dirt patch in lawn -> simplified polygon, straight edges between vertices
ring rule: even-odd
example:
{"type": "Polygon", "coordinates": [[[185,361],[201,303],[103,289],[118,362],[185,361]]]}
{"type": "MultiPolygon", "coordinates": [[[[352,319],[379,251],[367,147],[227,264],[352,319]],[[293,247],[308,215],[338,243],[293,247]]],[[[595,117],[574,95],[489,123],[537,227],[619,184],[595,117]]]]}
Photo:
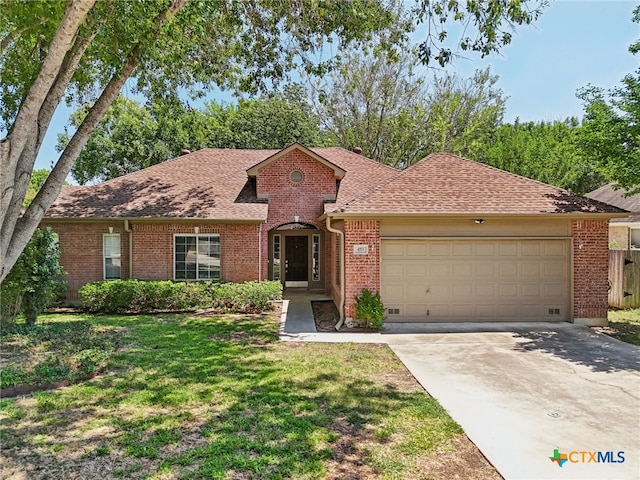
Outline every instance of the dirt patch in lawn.
{"type": "Polygon", "coordinates": [[[356,326],[350,327],[343,325],[339,331],[335,331],[335,327],[340,317],[336,304],[331,300],[321,301],[312,301],[311,303],[317,332],[352,333],[373,333],[378,331],[374,329],[356,326]]]}

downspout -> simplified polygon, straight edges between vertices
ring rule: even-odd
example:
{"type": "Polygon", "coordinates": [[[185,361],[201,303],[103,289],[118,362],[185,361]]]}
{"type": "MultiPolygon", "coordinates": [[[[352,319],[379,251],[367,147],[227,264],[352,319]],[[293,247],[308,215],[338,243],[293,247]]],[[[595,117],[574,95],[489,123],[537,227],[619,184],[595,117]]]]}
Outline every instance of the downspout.
{"type": "Polygon", "coordinates": [[[259,264],[259,270],[258,281],[261,282],[262,280],[262,221],[259,225],[259,244],[258,248],[259,264]]]}
{"type": "Polygon", "coordinates": [[[129,279],[135,278],[133,276],[133,254],[132,235],[132,231],[129,224],[129,220],[125,218],[124,223],[124,231],[128,233],[128,250],[129,272],[129,279]]]}
{"type": "Polygon", "coordinates": [[[345,320],[344,314],[345,300],[345,256],[344,233],[338,229],[331,227],[330,218],[328,215],[326,218],[326,227],[328,231],[338,235],[339,243],[340,271],[340,296],[338,310],[339,308],[340,318],[335,327],[338,331],[342,326],[345,320]]]}

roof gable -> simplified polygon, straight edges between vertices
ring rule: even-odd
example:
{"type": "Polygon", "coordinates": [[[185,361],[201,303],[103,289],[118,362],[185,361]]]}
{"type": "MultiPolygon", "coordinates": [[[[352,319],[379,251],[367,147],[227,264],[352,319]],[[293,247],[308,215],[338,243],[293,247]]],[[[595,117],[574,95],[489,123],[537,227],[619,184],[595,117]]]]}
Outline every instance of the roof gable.
{"type": "Polygon", "coordinates": [[[281,158],[294,150],[299,150],[315,160],[333,170],[336,178],[340,179],[344,178],[346,171],[342,168],[333,163],[314,151],[298,143],[295,143],[285,148],[247,169],[247,173],[251,178],[255,178],[261,169],[281,158]]]}
{"type": "Polygon", "coordinates": [[[356,214],[512,214],[622,213],[621,209],[533,180],[451,154],[439,153],[430,155],[411,167],[383,182],[342,206],[331,210],[335,213],[356,214]]]}

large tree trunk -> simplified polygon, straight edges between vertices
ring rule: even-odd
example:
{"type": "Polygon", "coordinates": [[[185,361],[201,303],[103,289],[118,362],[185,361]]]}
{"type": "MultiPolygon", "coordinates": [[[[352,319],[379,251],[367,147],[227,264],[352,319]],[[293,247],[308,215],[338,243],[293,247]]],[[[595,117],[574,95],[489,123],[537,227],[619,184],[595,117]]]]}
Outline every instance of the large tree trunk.
{"type": "MultiPolygon", "coordinates": [[[[93,37],[76,39],[77,31],[96,0],[78,0],[69,4],[46,57],[37,80],[33,84],[19,112],[10,134],[0,142],[0,167],[2,194],[0,209],[0,284],[15,263],[48,209],[59,194],[65,180],[84,146],[124,84],[139,64],[144,45],[139,44],[134,47],[122,68],[117,72],[106,86],[63,152],[43,186],[23,215],[20,213],[37,153],[52,116],[83,54],[93,37]]],[[[164,23],[185,7],[189,0],[175,0],[171,5],[156,16],[154,22],[158,33],[164,23]]]]}

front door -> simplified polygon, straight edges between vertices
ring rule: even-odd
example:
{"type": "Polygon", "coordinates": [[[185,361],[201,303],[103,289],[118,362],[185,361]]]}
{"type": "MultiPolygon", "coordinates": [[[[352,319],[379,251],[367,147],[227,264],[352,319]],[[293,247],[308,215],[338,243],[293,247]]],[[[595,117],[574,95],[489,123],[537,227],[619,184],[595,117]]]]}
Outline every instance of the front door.
{"type": "MultiPolygon", "coordinates": [[[[308,282],[308,236],[285,236],[285,280],[288,285],[293,286],[288,282],[308,282]]],[[[299,286],[303,286],[301,283],[299,286]]]]}

